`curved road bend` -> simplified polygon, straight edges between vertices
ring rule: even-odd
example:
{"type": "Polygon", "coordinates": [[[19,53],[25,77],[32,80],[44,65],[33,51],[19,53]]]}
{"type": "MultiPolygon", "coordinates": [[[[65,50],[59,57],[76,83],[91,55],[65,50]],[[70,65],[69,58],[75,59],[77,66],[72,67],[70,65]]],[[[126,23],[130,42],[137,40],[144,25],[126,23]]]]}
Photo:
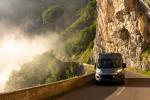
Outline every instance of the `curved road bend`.
{"type": "Polygon", "coordinates": [[[63,95],[57,98],[56,100],[150,100],[150,78],[147,78],[130,72],[126,72],[126,77],[127,83],[123,86],[107,84],[109,85],[96,85],[95,82],[91,82],[85,86],[84,86],[81,88],[77,89],[73,91],[63,95]]]}

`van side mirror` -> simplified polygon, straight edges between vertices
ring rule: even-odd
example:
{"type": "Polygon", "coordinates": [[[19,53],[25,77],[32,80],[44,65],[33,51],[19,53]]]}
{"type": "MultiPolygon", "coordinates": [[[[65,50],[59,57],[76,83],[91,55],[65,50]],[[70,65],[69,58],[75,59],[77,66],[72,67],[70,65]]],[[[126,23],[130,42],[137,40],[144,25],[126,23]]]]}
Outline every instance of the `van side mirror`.
{"type": "Polygon", "coordinates": [[[125,68],[126,68],[126,63],[123,63],[122,67],[125,68]]]}
{"type": "Polygon", "coordinates": [[[96,68],[96,63],[94,66],[95,70],[96,68]]]}

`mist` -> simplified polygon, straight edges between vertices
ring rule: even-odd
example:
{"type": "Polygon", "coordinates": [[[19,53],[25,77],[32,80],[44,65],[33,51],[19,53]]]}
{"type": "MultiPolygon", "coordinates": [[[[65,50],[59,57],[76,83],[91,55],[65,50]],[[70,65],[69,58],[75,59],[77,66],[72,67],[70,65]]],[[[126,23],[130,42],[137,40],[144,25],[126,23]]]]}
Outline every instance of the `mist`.
{"type": "Polygon", "coordinates": [[[55,33],[53,32],[49,32],[39,35],[37,35],[31,38],[30,37],[25,35],[24,31],[19,27],[15,26],[9,26],[9,30],[8,28],[8,24],[7,26],[1,25],[0,26],[0,82],[1,88],[0,86],[0,91],[2,91],[5,86],[6,81],[8,80],[9,76],[10,75],[12,70],[19,70],[21,65],[26,62],[28,62],[33,59],[34,56],[39,55],[51,49],[55,48],[55,46],[58,40],[59,40],[59,36],[55,33]]]}
{"type": "Polygon", "coordinates": [[[61,37],[58,33],[57,29],[60,29],[59,31],[61,31],[66,28],[76,19],[76,14],[80,8],[82,8],[89,1],[87,0],[70,0],[70,2],[69,2],[66,0],[0,0],[0,83],[1,87],[0,88],[0,92],[3,92],[3,90],[7,81],[13,70],[17,70],[18,71],[22,65],[23,64],[27,62],[30,62],[36,55],[40,55],[47,51],[57,48],[58,44],[60,44],[60,37],[61,37]],[[59,5],[61,9],[62,9],[67,12],[63,13],[62,13],[61,17],[52,23],[52,28],[46,26],[46,30],[42,30],[43,26],[45,28],[42,21],[42,12],[50,5],[59,5]],[[56,29],[57,30],[50,30],[52,29],[56,29]],[[71,2],[73,3],[71,4],[69,3],[71,2]]]}
{"type": "Polygon", "coordinates": [[[42,11],[44,6],[48,4],[45,2],[41,2],[44,0],[38,0],[40,1],[34,0],[0,0],[0,83],[1,87],[0,88],[0,92],[2,92],[8,79],[10,74],[11,74],[12,70],[19,70],[21,65],[26,62],[28,62],[32,60],[34,56],[39,55],[55,47],[55,43],[58,41],[59,37],[55,32],[42,32],[39,34],[35,34],[32,37],[29,35],[34,33],[29,33],[25,30],[29,30],[27,29],[32,26],[33,27],[37,22],[37,18],[34,18],[42,11]]]}

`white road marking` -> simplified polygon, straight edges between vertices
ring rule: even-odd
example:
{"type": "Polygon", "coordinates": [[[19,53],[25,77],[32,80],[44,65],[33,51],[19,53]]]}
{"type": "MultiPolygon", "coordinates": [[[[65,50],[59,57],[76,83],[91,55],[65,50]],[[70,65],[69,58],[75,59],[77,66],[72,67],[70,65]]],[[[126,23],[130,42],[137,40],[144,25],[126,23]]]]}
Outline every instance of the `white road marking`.
{"type": "Polygon", "coordinates": [[[125,87],[124,87],[115,95],[118,96],[125,90],[125,87]]]}

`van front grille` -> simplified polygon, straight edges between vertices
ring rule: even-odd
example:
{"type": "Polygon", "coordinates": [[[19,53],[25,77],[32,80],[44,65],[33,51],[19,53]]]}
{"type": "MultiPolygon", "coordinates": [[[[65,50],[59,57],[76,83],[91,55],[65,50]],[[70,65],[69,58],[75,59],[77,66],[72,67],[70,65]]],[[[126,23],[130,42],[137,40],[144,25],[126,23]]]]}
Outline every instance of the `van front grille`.
{"type": "Polygon", "coordinates": [[[112,79],[116,77],[113,75],[101,75],[101,78],[104,79],[112,79]]]}

